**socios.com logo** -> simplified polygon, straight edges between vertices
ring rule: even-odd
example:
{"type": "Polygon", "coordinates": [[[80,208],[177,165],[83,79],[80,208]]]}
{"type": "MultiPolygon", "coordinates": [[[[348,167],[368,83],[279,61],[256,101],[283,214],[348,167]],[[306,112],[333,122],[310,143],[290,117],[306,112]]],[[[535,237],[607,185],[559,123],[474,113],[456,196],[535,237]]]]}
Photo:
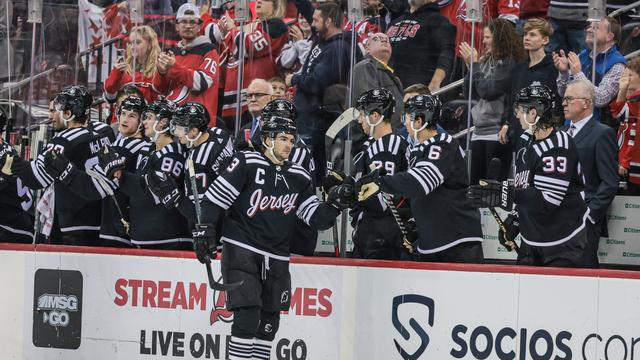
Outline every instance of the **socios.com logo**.
{"type": "MultiPolygon", "coordinates": [[[[412,334],[407,330],[406,326],[401,323],[398,314],[399,307],[403,304],[417,304],[425,306],[428,317],[428,325],[433,328],[434,322],[434,315],[435,311],[434,300],[425,296],[414,294],[407,294],[397,296],[393,298],[392,313],[392,323],[395,328],[405,340],[409,340],[412,334]]],[[[409,320],[409,325],[420,339],[420,346],[412,353],[407,352],[394,338],[394,343],[397,350],[403,359],[408,360],[414,360],[419,358],[427,348],[430,340],[426,331],[413,316],[409,320]]]]}

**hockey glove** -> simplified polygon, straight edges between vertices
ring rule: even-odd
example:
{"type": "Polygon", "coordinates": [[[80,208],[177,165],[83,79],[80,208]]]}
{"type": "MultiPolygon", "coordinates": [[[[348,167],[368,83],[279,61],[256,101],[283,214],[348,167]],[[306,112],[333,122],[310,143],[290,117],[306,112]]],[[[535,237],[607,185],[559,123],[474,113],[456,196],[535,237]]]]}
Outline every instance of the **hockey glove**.
{"type": "Polygon", "coordinates": [[[120,156],[116,151],[111,150],[105,145],[102,150],[99,152],[98,157],[99,165],[104,171],[106,175],[109,179],[117,178],[120,179],[122,175],[122,171],[125,169],[126,163],[126,159],[124,156],[120,156]]]}
{"type": "Polygon", "coordinates": [[[197,257],[198,261],[204,264],[210,262],[211,259],[216,259],[217,255],[215,227],[211,224],[195,224],[195,227],[192,231],[193,243],[193,247],[197,257]]]}
{"type": "Polygon", "coordinates": [[[358,194],[358,201],[362,202],[372,196],[377,194],[380,190],[379,188],[380,174],[378,168],[368,174],[361,177],[356,183],[356,190],[358,194]]]}
{"type": "Polygon", "coordinates": [[[335,170],[331,170],[327,176],[322,180],[322,186],[324,193],[328,194],[333,187],[337,186],[342,184],[347,177],[344,173],[335,170]]]}
{"type": "Polygon", "coordinates": [[[518,218],[516,214],[511,213],[507,217],[503,222],[506,232],[500,227],[498,238],[499,242],[509,251],[515,250],[515,239],[519,233],[519,222],[518,218]]]}
{"type": "Polygon", "coordinates": [[[169,209],[176,207],[180,200],[182,195],[179,190],[175,180],[172,176],[169,176],[163,172],[152,171],[144,175],[144,179],[151,193],[158,198],[165,207],[169,209]]]}
{"type": "Polygon", "coordinates": [[[515,189],[508,181],[503,181],[489,180],[481,179],[479,184],[470,186],[468,192],[467,196],[471,201],[473,207],[480,208],[499,207],[507,211],[511,211],[513,204],[514,193],[515,189]]]}
{"type": "Polygon", "coordinates": [[[44,168],[47,173],[51,176],[57,179],[66,185],[70,184],[76,170],[76,166],[68,160],[64,154],[51,150],[46,153],[44,157],[44,168]]]}
{"type": "Polygon", "coordinates": [[[343,210],[352,207],[356,200],[356,196],[354,188],[352,184],[341,184],[343,185],[334,186],[329,192],[326,202],[338,210],[342,211],[343,210]]]}
{"type": "Polygon", "coordinates": [[[14,162],[21,160],[13,147],[7,144],[0,144],[0,162],[1,166],[0,171],[0,182],[3,182],[9,179],[14,173],[13,169],[14,167],[14,162]]]}

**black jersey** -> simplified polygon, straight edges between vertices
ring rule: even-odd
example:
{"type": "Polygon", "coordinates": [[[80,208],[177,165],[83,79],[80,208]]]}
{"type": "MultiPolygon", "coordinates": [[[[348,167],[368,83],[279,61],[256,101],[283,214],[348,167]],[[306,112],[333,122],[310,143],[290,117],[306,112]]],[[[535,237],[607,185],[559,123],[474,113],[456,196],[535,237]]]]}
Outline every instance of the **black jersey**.
{"type": "MultiPolygon", "coordinates": [[[[131,224],[129,210],[130,199],[126,194],[118,189],[115,189],[114,196],[121,211],[119,211],[112,197],[105,197],[102,202],[102,217],[100,233],[100,238],[108,243],[114,242],[114,241],[127,246],[131,245],[129,234],[126,233],[121,220],[123,219],[131,224]]],[[[148,155],[152,144],[147,139],[141,138],[120,138],[111,145],[111,150],[126,158],[126,163],[125,172],[135,172],[138,167],[140,167],[148,155]]]]}
{"type": "MultiPolygon", "coordinates": [[[[407,141],[398,135],[391,133],[378,139],[370,138],[363,143],[361,150],[354,158],[355,177],[358,179],[362,176],[370,172],[372,164],[375,168],[379,168],[387,175],[393,175],[407,170],[408,166],[407,149],[408,145],[407,141]]],[[[375,197],[371,197],[363,202],[358,203],[358,213],[363,216],[368,215],[373,216],[390,215],[386,201],[383,198],[381,193],[375,197]]]]}
{"type": "MultiPolygon", "coordinates": [[[[230,136],[225,130],[218,128],[208,129],[209,139],[198,146],[189,150],[186,158],[193,161],[196,178],[197,179],[198,193],[201,200],[209,186],[225,168],[227,165],[227,161],[233,153],[233,144],[230,136]]],[[[190,200],[194,200],[191,186],[185,182],[185,192],[188,196],[190,200]]]]}
{"type": "MultiPolygon", "coordinates": [[[[19,177],[25,185],[33,189],[40,189],[54,184],[55,204],[55,214],[62,233],[68,233],[76,231],[98,231],[100,227],[101,205],[99,200],[84,197],[75,187],[66,185],[55,179],[46,172],[44,166],[44,156],[46,152],[53,150],[63,153],[77,168],[79,173],[84,174],[84,170],[91,169],[98,163],[97,155],[103,145],[109,145],[111,141],[109,137],[97,133],[88,128],[81,127],[77,128],[67,128],[57,133],[38,156],[20,171],[19,177]]],[[[101,188],[100,184],[94,182],[93,186],[101,188]]]]}
{"type": "Polygon", "coordinates": [[[315,217],[322,213],[321,218],[335,218],[340,212],[329,205],[320,202],[315,193],[311,177],[308,172],[298,165],[288,162],[282,165],[275,165],[261,153],[245,151],[234,154],[228,167],[211,185],[206,193],[203,208],[206,221],[213,219],[222,211],[228,210],[223,222],[222,241],[280,260],[288,261],[290,250],[289,243],[298,217],[307,224],[321,229],[328,227],[326,221],[320,226],[315,217]]]}
{"type": "MultiPolygon", "coordinates": [[[[28,212],[34,203],[29,189],[23,185],[20,178],[12,177],[0,180],[0,229],[0,241],[7,242],[14,242],[27,243],[32,242],[34,229],[33,218],[28,212]],[[3,234],[7,234],[11,238],[5,238],[1,236],[3,234]]],[[[3,154],[10,153],[16,156],[17,152],[8,144],[4,143],[0,143],[0,158],[3,154]]]]}
{"type": "Polygon", "coordinates": [[[192,242],[191,235],[187,221],[175,208],[171,209],[164,207],[157,197],[150,193],[141,180],[141,176],[152,171],[161,171],[174,177],[179,185],[183,184],[185,154],[181,145],[177,143],[170,143],[159,150],[155,150],[155,144],[151,144],[152,150],[134,173],[126,171],[120,188],[122,192],[129,196],[130,235],[131,243],[139,246],[192,242]]]}
{"type": "Polygon", "coordinates": [[[380,184],[381,191],[410,198],[411,210],[416,222],[419,239],[417,249],[420,253],[427,254],[439,252],[464,242],[482,241],[482,233],[479,210],[472,207],[466,195],[469,183],[467,167],[463,151],[456,140],[448,134],[439,134],[414,147],[411,151],[408,171],[393,175],[381,177],[380,184]]]}
{"type": "Polygon", "coordinates": [[[514,178],[515,194],[514,202],[519,219],[522,240],[531,246],[551,246],[560,244],[570,239],[585,227],[589,212],[584,200],[584,183],[580,168],[579,157],[576,146],[571,137],[562,130],[554,130],[546,139],[532,141],[532,135],[527,132],[523,133],[519,140],[516,153],[516,173],[514,178]]]}

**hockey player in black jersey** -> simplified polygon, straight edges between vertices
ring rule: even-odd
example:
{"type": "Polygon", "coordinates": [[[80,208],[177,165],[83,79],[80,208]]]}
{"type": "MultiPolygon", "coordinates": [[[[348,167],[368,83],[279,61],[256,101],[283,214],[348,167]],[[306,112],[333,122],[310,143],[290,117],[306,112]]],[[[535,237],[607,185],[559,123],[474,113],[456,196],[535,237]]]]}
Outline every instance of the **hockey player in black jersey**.
{"type": "MultiPolygon", "coordinates": [[[[92,98],[87,89],[81,86],[67,86],[53,100],[54,109],[52,122],[55,130],[59,130],[34,161],[29,162],[14,158],[11,172],[17,175],[24,185],[33,189],[40,189],[53,185],[54,189],[55,216],[61,232],[61,243],[72,245],[98,245],[98,232],[100,228],[100,202],[81,196],[76,188],[71,185],[75,177],[94,167],[98,161],[97,156],[101,147],[110,143],[109,138],[88,129],[88,114],[92,98]]],[[[91,185],[104,191],[99,183],[91,185]]]]}
{"type": "MultiPolygon", "coordinates": [[[[27,212],[32,208],[33,202],[31,194],[28,188],[24,186],[19,178],[11,176],[11,163],[0,171],[0,242],[27,243],[32,243],[34,230],[33,217],[27,212]]],[[[10,145],[4,142],[0,138],[0,164],[6,164],[8,158],[10,163],[19,156],[16,150],[10,145]]]]}
{"type": "MultiPolygon", "coordinates": [[[[309,226],[302,220],[298,219],[297,223],[290,242],[291,247],[290,250],[292,254],[311,256],[315,251],[318,235],[317,230],[309,226]]],[[[284,99],[275,99],[266,104],[261,115],[261,123],[273,117],[280,117],[292,120],[294,124],[297,120],[297,112],[295,106],[291,101],[284,99]]],[[[292,149],[288,160],[302,167],[315,179],[315,164],[310,149],[301,138],[296,137],[296,143],[292,149]]],[[[262,150],[261,129],[262,124],[259,124],[251,139],[253,149],[260,152],[262,150]]]]}
{"type": "MultiPolygon", "coordinates": [[[[384,88],[368,90],[359,96],[356,106],[360,113],[359,122],[363,130],[369,137],[354,158],[355,178],[358,179],[371,172],[371,165],[387,175],[392,175],[406,171],[408,166],[407,153],[408,143],[401,136],[394,134],[391,125],[391,118],[395,105],[395,100],[390,92],[384,88]]],[[[395,211],[398,216],[397,206],[405,202],[405,198],[386,196],[381,192],[355,205],[352,215],[356,224],[353,239],[354,244],[353,257],[380,259],[400,259],[402,254],[403,234],[389,206],[396,207],[395,211]]],[[[406,215],[401,221],[406,222],[406,215]]]]}
{"type": "Polygon", "coordinates": [[[466,195],[469,182],[466,162],[464,158],[464,154],[457,141],[448,134],[438,134],[436,127],[441,115],[442,107],[438,99],[430,95],[419,95],[409,99],[405,105],[405,125],[411,134],[417,138],[418,144],[411,151],[408,170],[389,176],[379,176],[377,170],[363,177],[357,183],[360,201],[364,200],[380,191],[409,198],[411,210],[416,222],[418,238],[415,250],[423,261],[479,263],[483,261],[481,224],[479,211],[472,206],[466,195]]]}
{"type": "MultiPolygon", "coordinates": [[[[337,185],[329,195],[327,202],[321,202],[316,196],[310,175],[301,167],[287,160],[295,143],[296,128],[291,120],[272,116],[261,127],[264,152],[239,151],[235,154],[226,170],[211,185],[207,191],[203,205],[203,219],[214,222],[222,212],[226,212],[222,234],[223,247],[222,268],[224,283],[243,281],[243,285],[227,293],[227,307],[234,312],[228,359],[270,359],[271,344],[279,328],[280,311],[289,309],[291,298],[291,281],[289,271],[289,240],[298,217],[317,229],[326,229],[332,226],[340,212],[355,199],[352,185],[337,185]]],[[[207,257],[215,257],[214,235],[193,238],[198,259],[204,262],[207,257]]]]}
{"type": "MultiPolygon", "coordinates": [[[[209,186],[226,167],[229,159],[233,152],[233,144],[229,135],[225,130],[216,127],[208,129],[210,118],[207,109],[199,103],[189,102],[176,110],[170,124],[170,130],[182,145],[186,146],[186,159],[193,161],[200,200],[209,186]]],[[[179,187],[174,178],[166,175],[166,171],[160,172],[150,172],[146,174],[145,179],[150,191],[168,208],[176,207],[185,218],[190,221],[195,220],[194,199],[192,188],[186,182],[182,191],[179,187]]]]}
{"type": "Polygon", "coordinates": [[[183,182],[184,172],[185,150],[179,143],[175,142],[169,130],[171,120],[176,108],[175,104],[167,100],[161,99],[152,104],[145,110],[143,124],[145,137],[152,140],[150,151],[145,155],[134,169],[127,169],[125,164],[114,151],[103,157],[104,161],[101,165],[110,173],[122,171],[119,189],[129,198],[130,234],[131,244],[143,248],[150,248],[180,250],[192,249],[191,233],[186,219],[174,208],[165,208],[157,197],[149,192],[143,180],[143,176],[150,172],[162,172],[174,179],[180,187],[183,182]]]}
{"type": "Polygon", "coordinates": [[[515,96],[514,109],[522,127],[526,130],[519,139],[516,149],[514,184],[492,180],[482,180],[481,184],[470,187],[469,196],[477,207],[494,207],[499,206],[508,211],[514,210],[505,221],[507,233],[500,231],[499,240],[503,243],[514,240],[519,233],[522,240],[517,260],[519,264],[528,265],[570,267],[581,267],[586,241],[585,223],[588,217],[588,209],[584,201],[584,187],[576,145],[568,134],[556,128],[552,115],[554,93],[547,87],[537,83],[524,88],[515,96]]]}

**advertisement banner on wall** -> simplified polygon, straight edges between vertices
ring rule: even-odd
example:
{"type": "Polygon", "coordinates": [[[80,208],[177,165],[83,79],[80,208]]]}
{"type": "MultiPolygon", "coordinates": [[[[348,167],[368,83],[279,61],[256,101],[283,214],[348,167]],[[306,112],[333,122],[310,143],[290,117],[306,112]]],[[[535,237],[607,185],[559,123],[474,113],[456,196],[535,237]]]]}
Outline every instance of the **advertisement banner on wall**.
{"type": "MultiPolygon", "coordinates": [[[[316,259],[295,259],[292,268],[291,310],[282,314],[281,326],[272,347],[271,359],[284,360],[321,359],[369,360],[414,359],[576,359],[587,360],[636,358],[640,352],[640,276],[634,272],[547,269],[505,266],[430,264],[316,259]]],[[[192,258],[45,252],[8,251],[1,250],[0,277],[18,301],[3,298],[0,315],[5,321],[2,327],[3,342],[0,352],[1,359],[223,359],[227,357],[232,313],[225,309],[225,294],[212,291],[208,286],[203,266],[192,258]],[[58,339],[35,336],[43,325],[57,329],[58,339]]],[[[220,274],[217,260],[213,272],[220,274]]]]}

